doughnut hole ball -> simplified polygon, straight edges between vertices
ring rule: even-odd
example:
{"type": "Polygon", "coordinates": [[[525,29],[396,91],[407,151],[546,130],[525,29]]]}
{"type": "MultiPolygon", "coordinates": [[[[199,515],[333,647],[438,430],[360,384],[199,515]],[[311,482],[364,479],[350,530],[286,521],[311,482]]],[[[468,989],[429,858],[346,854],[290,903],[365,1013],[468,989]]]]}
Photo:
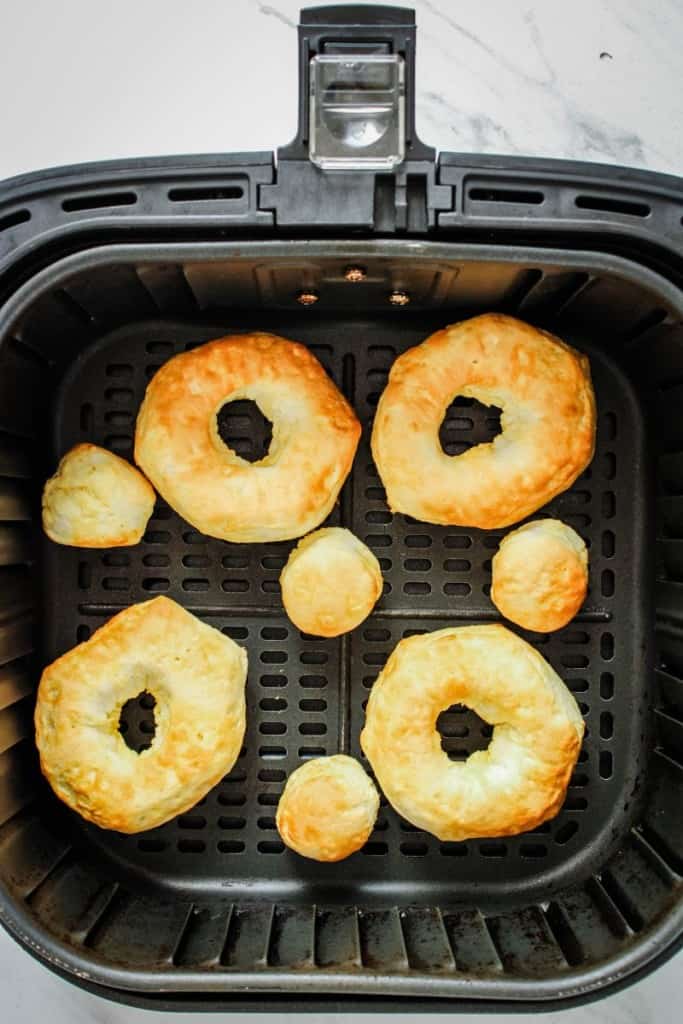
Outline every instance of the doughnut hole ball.
{"type": "Polygon", "coordinates": [[[379,796],[375,786],[358,761],[348,756],[339,754],[308,761],[295,770],[288,779],[277,808],[276,825],[284,843],[302,856],[319,861],[334,862],[346,858],[363,846],[373,830],[379,807],[379,796]]]}

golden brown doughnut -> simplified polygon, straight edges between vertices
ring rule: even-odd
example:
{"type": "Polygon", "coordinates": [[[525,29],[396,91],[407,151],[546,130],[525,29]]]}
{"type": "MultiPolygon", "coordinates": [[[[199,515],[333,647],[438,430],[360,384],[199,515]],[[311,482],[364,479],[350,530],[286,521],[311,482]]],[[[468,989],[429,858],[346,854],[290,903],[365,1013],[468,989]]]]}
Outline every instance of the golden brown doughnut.
{"type": "Polygon", "coordinates": [[[334,527],[318,530],[302,539],[292,551],[280,577],[283,604],[290,619],[301,631],[318,636],[333,637],[352,630],[368,616],[382,592],[383,580],[379,562],[369,548],[347,529],[334,527]]]}
{"type": "Polygon", "coordinates": [[[372,434],[372,451],[391,509],[426,522],[491,529],[518,522],[570,486],[591,460],[594,451],[595,405],[588,359],[552,335],[503,314],[488,314],[445,327],[399,357],[392,366],[387,385],[379,401],[372,434]],[[502,409],[500,434],[491,443],[478,445],[457,456],[447,456],[440,446],[438,431],[450,402],[459,394],[502,409]]]}
{"type": "Polygon", "coordinates": [[[98,548],[134,545],[141,540],[154,507],[156,497],[153,488],[138,470],[123,459],[107,450],[88,443],[75,445],[61,460],[56,473],[45,483],[42,500],[42,518],[44,531],[54,541],[60,544],[88,548],[98,548]]]}
{"type": "Polygon", "coordinates": [[[588,556],[586,546],[582,539],[572,528],[556,519],[542,519],[524,525],[504,537],[492,562],[492,578],[491,599],[505,617],[526,629],[547,633],[562,628],[576,615],[585,598],[588,585],[588,556]]]}
{"type": "Polygon", "coordinates": [[[134,458],[164,498],[183,518],[207,535],[235,542],[258,542],[284,540],[300,536],[314,528],[329,514],[352,464],[361,429],[354,412],[312,353],[303,345],[264,332],[222,338],[171,358],[155,375],[148,386],[137,420],[134,458]],[[252,399],[272,423],[272,441],[267,455],[256,463],[247,462],[225,444],[218,433],[217,415],[225,403],[239,399],[252,399]]]}
{"type": "Polygon", "coordinates": [[[376,788],[359,763],[353,758],[341,754],[332,756],[317,758],[304,763],[290,775],[277,808],[276,825],[285,844],[304,857],[320,861],[337,861],[349,856],[363,846],[373,829],[379,807],[379,798],[376,788]]]}
{"type": "Polygon", "coordinates": [[[500,624],[445,629],[400,640],[373,686],[368,703],[366,721],[360,743],[389,802],[406,820],[446,841],[509,835],[532,829],[558,813],[580,748],[585,724],[573,697],[556,673],[534,648],[500,624]],[[472,753],[465,762],[452,762],[442,748],[435,721],[441,711],[458,702],[468,706],[495,728],[488,749],[472,753]]]}
{"type": "Polygon", "coordinates": [[[86,819],[104,828],[130,833],[150,829],[193,807],[233,766],[241,747],[245,729],[246,652],[231,639],[200,621],[169,598],[158,597],[119,612],[88,639],[45,668],[39,686],[35,714],[36,736],[42,770],[57,795],[86,819]],[[122,704],[146,690],[155,697],[156,731],[150,748],[138,754],[127,746],[118,729],[122,704]]]}

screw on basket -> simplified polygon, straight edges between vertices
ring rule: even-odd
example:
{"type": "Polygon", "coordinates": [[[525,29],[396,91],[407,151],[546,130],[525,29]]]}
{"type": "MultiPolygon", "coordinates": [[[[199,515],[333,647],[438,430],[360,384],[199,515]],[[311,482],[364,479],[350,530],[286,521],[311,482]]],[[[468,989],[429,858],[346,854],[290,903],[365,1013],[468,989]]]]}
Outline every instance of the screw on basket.
{"type": "Polygon", "coordinates": [[[355,266],[348,266],[344,273],[344,277],[347,282],[355,283],[364,281],[367,276],[367,270],[363,267],[353,265],[355,266]]]}
{"type": "Polygon", "coordinates": [[[410,303],[411,299],[410,295],[403,289],[395,289],[389,294],[388,299],[389,303],[394,306],[400,307],[408,305],[410,303]]]}
{"type": "Polygon", "coordinates": [[[303,290],[297,293],[296,299],[298,303],[304,306],[311,306],[318,302],[320,297],[318,293],[312,290],[303,290]]]}

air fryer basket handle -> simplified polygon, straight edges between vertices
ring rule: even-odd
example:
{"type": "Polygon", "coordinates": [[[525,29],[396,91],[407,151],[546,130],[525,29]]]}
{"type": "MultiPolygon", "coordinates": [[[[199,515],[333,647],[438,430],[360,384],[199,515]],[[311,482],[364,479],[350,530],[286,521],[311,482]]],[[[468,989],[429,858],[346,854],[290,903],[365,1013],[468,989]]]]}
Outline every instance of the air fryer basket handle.
{"type": "Polygon", "coordinates": [[[415,13],[412,9],[390,6],[334,5],[306,8],[301,11],[298,31],[299,47],[299,113],[297,134],[293,142],[277,151],[279,160],[301,160],[309,157],[309,95],[311,58],[324,54],[342,54],[365,56],[372,54],[399,54],[404,60],[404,72],[405,160],[434,160],[435,151],[418,140],[415,133],[415,13]]]}
{"type": "Polygon", "coordinates": [[[303,9],[299,29],[299,114],[297,135],[290,144],[278,149],[275,181],[260,187],[260,210],[272,211],[278,227],[324,228],[422,232],[435,228],[439,211],[452,210],[453,188],[438,181],[435,149],[423,144],[415,134],[415,11],[399,7],[346,5],[303,9]],[[316,127],[313,139],[309,125],[316,127]]]}

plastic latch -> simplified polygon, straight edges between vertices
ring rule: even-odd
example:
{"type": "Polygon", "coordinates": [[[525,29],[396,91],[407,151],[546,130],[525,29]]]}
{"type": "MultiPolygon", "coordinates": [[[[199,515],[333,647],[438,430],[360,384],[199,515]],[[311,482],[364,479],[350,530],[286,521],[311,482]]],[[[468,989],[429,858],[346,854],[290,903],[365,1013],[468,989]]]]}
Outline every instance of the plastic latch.
{"type": "Polygon", "coordinates": [[[390,170],[404,161],[406,144],[405,64],[403,56],[395,53],[336,54],[324,53],[312,57],[309,63],[309,156],[313,163],[326,170],[390,170]]]}

